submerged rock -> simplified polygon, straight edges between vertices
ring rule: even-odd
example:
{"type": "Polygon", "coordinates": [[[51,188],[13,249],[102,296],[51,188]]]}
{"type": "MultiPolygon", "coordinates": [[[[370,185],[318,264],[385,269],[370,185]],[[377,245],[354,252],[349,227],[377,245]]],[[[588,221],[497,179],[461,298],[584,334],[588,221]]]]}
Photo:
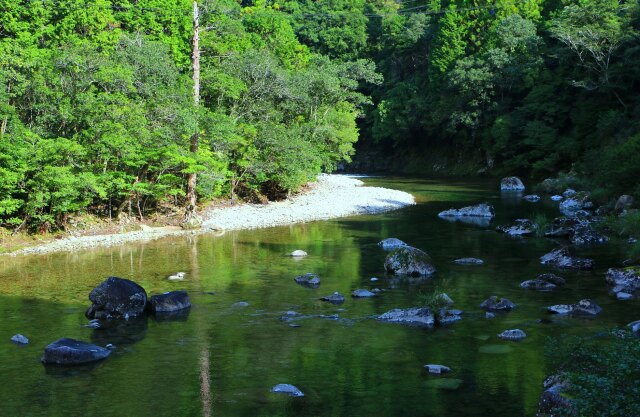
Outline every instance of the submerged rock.
{"type": "Polygon", "coordinates": [[[474,258],[462,258],[452,261],[455,263],[461,265],[481,265],[485,263],[482,259],[474,258]]]}
{"type": "Polygon", "coordinates": [[[345,297],[343,296],[338,292],[334,292],[333,294],[320,298],[320,300],[332,303],[333,304],[339,305],[345,302],[345,297]]]}
{"type": "Polygon", "coordinates": [[[22,345],[25,345],[29,343],[29,339],[23,335],[21,334],[17,334],[13,336],[12,336],[10,340],[14,343],[22,345]]]}
{"type": "Polygon", "coordinates": [[[394,250],[388,254],[385,260],[384,267],[387,272],[401,275],[422,276],[428,276],[434,274],[436,270],[432,263],[431,259],[428,254],[416,248],[410,247],[402,247],[394,250]]]}
{"type": "Polygon", "coordinates": [[[271,388],[271,392],[275,393],[288,395],[292,397],[304,397],[304,393],[299,389],[295,386],[290,384],[278,384],[271,388]]]}
{"type": "Polygon", "coordinates": [[[561,201],[563,198],[563,196],[559,195],[553,195],[549,198],[553,201],[561,201]]]}
{"type": "Polygon", "coordinates": [[[548,273],[539,275],[536,279],[530,280],[525,281],[520,284],[521,288],[540,291],[547,291],[555,289],[557,286],[561,286],[565,284],[565,280],[557,275],[548,273]]]}
{"type": "Polygon", "coordinates": [[[513,329],[509,330],[506,330],[499,334],[498,335],[499,338],[505,340],[518,341],[523,339],[527,337],[526,333],[523,331],[519,329],[513,329]]]}
{"type": "Polygon", "coordinates": [[[601,307],[591,300],[587,299],[582,299],[578,303],[569,305],[565,304],[551,306],[547,307],[547,311],[554,314],[570,314],[575,315],[594,316],[598,314],[602,311],[601,307]]]}
{"type": "Polygon", "coordinates": [[[377,295],[376,294],[372,292],[365,289],[357,289],[352,292],[352,297],[355,298],[367,298],[374,297],[377,295]]]}
{"type": "Polygon", "coordinates": [[[420,327],[433,327],[435,324],[435,317],[432,311],[427,308],[423,307],[421,308],[395,309],[378,316],[377,319],[384,322],[397,323],[420,327]]]}
{"type": "Polygon", "coordinates": [[[306,252],[302,250],[296,250],[292,252],[291,251],[290,256],[295,257],[304,257],[308,255],[307,252],[306,252]]]}
{"type": "Polygon", "coordinates": [[[526,195],[522,198],[526,201],[531,202],[539,202],[541,199],[542,198],[538,195],[526,195]]]}
{"type": "Polygon", "coordinates": [[[516,304],[505,298],[500,298],[497,296],[491,296],[490,298],[481,303],[480,307],[486,310],[495,311],[509,311],[515,308],[516,304]]]}
{"type": "Polygon", "coordinates": [[[482,203],[472,206],[465,207],[458,209],[451,209],[443,211],[438,214],[439,217],[477,217],[492,218],[495,216],[495,212],[494,207],[486,203],[482,203]]]}
{"type": "Polygon", "coordinates": [[[523,236],[530,235],[534,233],[535,228],[531,221],[527,219],[515,219],[514,225],[506,226],[499,226],[495,229],[511,236],[523,236]]]}
{"type": "Polygon", "coordinates": [[[297,284],[308,287],[312,288],[316,288],[319,287],[320,283],[320,277],[314,274],[310,273],[306,273],[306,274],[299,276],[295,277],[294,280],[297,284]]]}
{"type": "Polygon", "coordinates": [[[85,342],[67,338],[63,338],[51,343],[45,347],[44,354],[41,361],[46,364],[71,365],[83,364],[101,360],[106,358],[110,355],[111,350],[85,342]]]}
{"type": "Polygon", "coordinates": [[[540,258],[540,262],[545,265],[549,265],[560,269],[583,270],[592,270],[594,266],[594,261],[590,259],[575,257],[570,254],[567,248],[559,248],[561,249],[556,249],[544,255],[540,258]]]}
{"type": "Polygon", "coordinates": [[[443,365],[435,364],[426,364],[428,365],[424,365],[424,367],[429,373],[434,374],[438,374],[447,373],[451,372],[451,368],[448,367],[443,365]]]}
{"type": "Polygon", "coordinates": [[[526,189],[522,181],[517,177],[506,177],[501,180],[500,187],[501,191],[522,191],[526,189]]]}
{"type": "Polygon", "coordinates": [[[379,246],[384,250],[392,250],[401,247],[409,246],[406,243],[399,239],[395,238],[388,238],[379,242],[378,245],[379,246]]]}
{"type": "Polygon", "coordinates": [[[132,281],[116,277],[109,277],[92,290],[89,296],[92,305],[85,314],[88,319],[113,319],[117,319],[122,318],[126,319],[138,316],[144,312],[147,302],[147,295],[145,290],[139,285],[132,281]]]}
{"type": "Polygon", "coordinates": [[[238,301],[240,302],[233,303],[231,306],[231,307],[236,308],[241,308],[248,307],[250,304],[248,302],[242,301],[238,301]]]}
{"type": "Polygon", "coordinates": [[[148,305],[149,310],[154,313],[173,312],[185,309],[191,308],[191,304],[187,292],[182,290],[180,291],[176,291],[168,292],[158,295],[151,296],[148,305]]]}

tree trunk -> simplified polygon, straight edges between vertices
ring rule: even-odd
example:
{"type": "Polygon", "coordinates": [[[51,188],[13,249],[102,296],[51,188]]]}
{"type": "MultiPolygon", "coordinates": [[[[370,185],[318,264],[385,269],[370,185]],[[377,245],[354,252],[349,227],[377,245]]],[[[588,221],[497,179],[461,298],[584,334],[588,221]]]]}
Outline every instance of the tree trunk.
{"type": "MultiPolygon", "coordinates": [[[[192,55],[193,85],[193,89],[194,107],[196,112],[198,111],[200,96],[200,61],[199,38],[199,11],[197,2],[193,3],[193,17],[194,31],[192,43],[193,51],[192,55]]],[[[187,204],[185,218],[185,225],[193,224],[197,217],[197,196],[196,192],[197,178],[197,173],[193,172],[188,174],[187,185],[187,204]]],[[[195,155],[197,153],[199,144],[199,136],[198,127],[196,124],[196,130],[191,137],[190,146],[190,152],[195,155]]]]}

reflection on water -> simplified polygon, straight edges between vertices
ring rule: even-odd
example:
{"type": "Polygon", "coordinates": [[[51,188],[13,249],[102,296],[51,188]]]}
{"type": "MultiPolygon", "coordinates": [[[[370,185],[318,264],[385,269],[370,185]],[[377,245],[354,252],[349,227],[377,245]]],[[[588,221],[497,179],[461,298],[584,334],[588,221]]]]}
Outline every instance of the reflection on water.
{"type": "Polygon", "coordinates": [[[75,253],[0,259],[0,371],[5,384],[0,385],[0,415],[61,416],[305,416],[328,415],[363,416],[507,416],[533,415],[547,370],[542,348],[546,337],[564,334],[591,334],[632,320],[624,311],[637,304],[621,304],[608,295],[602,272],[623,260],[624,245],[617,242],[578,251],[580,256],[595,257],[597,268],[595,272],[559,273],[568,280],[565,289],[544,293],[520,290],[519,283],[549,270],[537,260],[557,244],[542,238],[510,239],[494,230],[459,222],[450,223],[437,217],[439,211],[487,201],[496,207],[495,224],[509,224],[515,219],[558,211],[548,203],[530,204],[501,195],[497,183],[370,178],[367,183],[404,189],[417,195],[418,205],[395,212],[261,230],[226,233],[222,236],[183,237],[75,253]],[[151,295],[181,289],[188,290],[193,306],[183,317],[149,317],[90,330],[84,315],[91,289],[109,275],[134,279],[151,295]],[[434,287],[443,288],[465,314],[462,320],[445,328],[419,329],[375,321],[372,317],[391,309],[417,306],[434,287]],[[402,280],[386,275],[383,268],[384,252],[375,244],[385,237],[396,237],[431,254],[438,271],[434,277],[422,280],[402,280]],[[103,345],[111,343],[117,347],[110,358],[90,368],[45,368],[38,362],[45,345],[61,337],[70,337],[103,345]],[[544,306],[578,301],[592,297],[605,311],[594,320],[548,317],[544,306]],[[491,295],[507,297],[518,305],[515,311],[487,319],[478,305],[491,295]],[[340,307],[320,301],[320,297],[337,291],[348,296],[357,288],[382,290],[376,298],[347,300],[340,307]],[[305,398],[291,399],[269,393],[271,386],[290,382],[305,392],[305,398]],[[519,344],[498,340],[497,334],[509,328],[521,328],[530,336],[519,344]],[[321,276],[320,289],[297,286],[292,278],[310,272],[321,276]],[[428,363],[441,363],[454,369],[442,379],[425,373],[422,367],[428,363]],[[480,257],[486,264],[475,268],[451,263],[461,257],[480,257]],[[32,340],[24,349],[13,345],[8,338],[20,332],[32,340]],[[174,282],[165,278],[179,270],[187,273],[184,281],[174,282]],[[298,248],[310,254],[298,260],[287,255],[298,248]],[[280,320],[290,310],[305,319],[280,320]],[[245,308],[231,307],[240,300],[249,304],[245,308]]]}

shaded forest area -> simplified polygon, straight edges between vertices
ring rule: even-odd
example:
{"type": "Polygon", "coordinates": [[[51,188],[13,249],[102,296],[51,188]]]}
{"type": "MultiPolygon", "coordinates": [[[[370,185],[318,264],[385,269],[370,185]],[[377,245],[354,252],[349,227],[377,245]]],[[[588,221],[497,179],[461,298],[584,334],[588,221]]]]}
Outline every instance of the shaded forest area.
{"type": "Polygon", "coordinates": [[[640,174],[640,100],[637,93],[640,67],[640,12],[636,1],[586,0],[342,0],[262,1],[206,0],[199,2],[201,87],[199,104],[194,103],[191,60],[194,25],[192,0],[5,0],[0,7],[0,224],[7,228],[45,231],[64,227],[70,214],[85,211],[105,217],[138,216],[188,205],[188,179],[197,173],[197,196],[201,202],[215,198],[276,199],[294,192],[320,171],[331,171],[352,157],[356,141],[363,155],[372,155],[371,167],[419,171],[421,165],[439,173],[514,174],[540,179],[563,173],[585,178],[605,196],[623,192],[640,194],[636,179],[640,174]]]}

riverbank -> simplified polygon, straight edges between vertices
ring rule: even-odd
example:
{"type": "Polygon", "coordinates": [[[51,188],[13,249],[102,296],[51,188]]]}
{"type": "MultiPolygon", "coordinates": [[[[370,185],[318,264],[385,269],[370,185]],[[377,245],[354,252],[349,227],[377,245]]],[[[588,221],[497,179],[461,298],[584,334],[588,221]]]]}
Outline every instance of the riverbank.
{"type": "Polygon", "coordinates": [[[357,179],[341,175],[320,175],[317,182],[309,184],[308,189],[304,192],[284,201],[265,204],[242,204],[231,206],[210,208],[203,211],[203,223],[201,228],[193,230],[183,230],[177,227],[150,227],[140,223],[140,230],[123,233],[98,234],[91,236],[63,236],[47,243],[40,243],[8,253],[11,256],[81,250],[89,248],[115,246],[134,241],[148,241],[170,236],[190,235],[208,233],[223,233],[228,230],[235,230],[263,228],[363,214],[375,214],[396,209],[415,204],[414,196],[401,191],[383,188],[364,186],[363,182],[357,179]]]}

